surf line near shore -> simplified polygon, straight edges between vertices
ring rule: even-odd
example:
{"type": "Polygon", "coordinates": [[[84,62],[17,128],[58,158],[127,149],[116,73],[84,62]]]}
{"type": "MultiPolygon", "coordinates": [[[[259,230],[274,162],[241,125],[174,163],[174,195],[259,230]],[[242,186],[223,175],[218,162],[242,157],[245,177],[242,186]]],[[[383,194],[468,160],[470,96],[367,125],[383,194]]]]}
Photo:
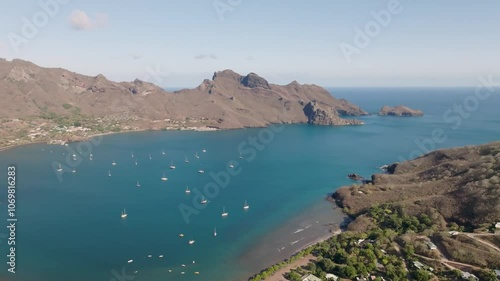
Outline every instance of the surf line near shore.
{"type": "MultiPolygon", "coordinates": [[[[322,200],[306,210],[302,211],[288,222],[284,223],[281,227],[270,233],[255,243],[247,250],[245,255],[240,257],[240,262],[245,265],[246,276],[242,275],[235,279],[248,280],[262,273],[267,272],[268,278],[275,275],[282,269],[294,264],[299,265],[303,257],[308,255],[307,249],[332,237],[339,234],[343,231],[341,227],[345,223],[348,218],[336,204],[330,200],[322,200]],[[277,272],[269,272],[273,267],[277,272]],[[280,268],[277,271],[276,265],[280,268]]],[[[264,279],[267,280],[275,280],[273,279],[264,279]]]]}

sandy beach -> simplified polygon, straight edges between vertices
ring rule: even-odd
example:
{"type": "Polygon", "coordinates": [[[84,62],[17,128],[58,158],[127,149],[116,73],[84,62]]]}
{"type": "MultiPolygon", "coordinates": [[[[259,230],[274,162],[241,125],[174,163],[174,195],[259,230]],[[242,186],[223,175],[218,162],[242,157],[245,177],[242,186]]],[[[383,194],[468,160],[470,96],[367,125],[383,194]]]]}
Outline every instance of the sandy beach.
{"type": "Polygon", "coordinates": [[[267,278],[263,280],[266,281],[283,281],[287,280],[284,276],[286,273],[295,268],[300,267],[306,265],[311,261],[315,260],[317,258],[312,255],[308,255],[294,262],[279,270],[274,274],[267,278]]]}
{"type": "MultiPolygon", "coordinates": [[[[244,267],[245,271],[238,279],[245,280],[264,269],[281,262],[287,259],[296,253],[312,245],[323,241],[341,232],[339,225],[344,221],[345,216],[340,209],[330,202],[323,200],[312,207],[304,211],[274,231],[259,240],[240,257],[239,262],[244,267]]],[[[282,275],[291,269],[308,263],[308,259],[300,259],[276,273],[268,280],[285,280],[282,275]]]]}

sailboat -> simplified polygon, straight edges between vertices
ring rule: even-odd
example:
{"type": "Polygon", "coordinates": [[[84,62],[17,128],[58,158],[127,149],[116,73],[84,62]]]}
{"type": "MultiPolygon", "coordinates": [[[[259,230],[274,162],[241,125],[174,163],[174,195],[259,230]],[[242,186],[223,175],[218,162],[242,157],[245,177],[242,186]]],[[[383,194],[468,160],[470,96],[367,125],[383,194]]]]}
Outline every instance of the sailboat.
{"type": "Polygon", "coordinates": [[[149,156],[150,161],[152,158],[150,153],[149,156]]]}
{"type": "Polygon", "coordinates": [[[165,155],[166,154],[164,148],[162,151],[162,155],[165,155]]]}
{"type": "Polygon", "coordinates": [[[74,161],[75,160],[76,160],[77,155],[75,154],[72,155],[74,161]]]}
{"type": "Polygon", "coordinates": [[[60,172],[63,170],[61,164],[59,164],[57,171],[60,172]]]}
{"type": "Polygon", "coordinates": [[[138,180],[136,186],[138,187],[142,187],[141,186],[139,182],[138,180]]]}
{"type": "Polygon", "coordinates": [[[109,169],[108,173],[108,177],[111,177],[111,173],[109,169]]]}
{"type": "Polygon", "coordinates": [[[189,245],[191,245],[195,243],[195,240],[189,240],[188,244],[189,242],[189,245]]]}
{"type": "Polygon", "coordinates": [[[93,155],[92,152],[89,156],[89,160],[93,160],[93,155]]]}
{"type": "Polygon", "coordinates": [[[161,179],[163,181],[167,181],[168,179],[165,174],[164,172],[161,179]]]}
{"type": "Polygon", "coordinates": [[[135,153],[131,152],[131,157],[134,158],[134,154],[135,153]]]}
{"type": "Polygon", "coordinates": [[[115,166],[117,165],[114,159],[113,160],[112,165],[115,166]]]}
{"type": "Polygon", "coordinates": [[[216,237],[217,235],[216,228],[214,228],[213,236],[216,237]]]}
{"type": "Polygon", "coordinates": [[[173,161],[171,161],[171,164],[169,168],[172,169],[176,169],[176,167],[173,163],[173,161]]]}
{"type": "Polygon", "coordinates": [[[228,216],[228,212],[225,211],[225,207],[223,207],[223,211],[221,215],[223,217],[224,217],[228,216]]]}
{"type": "Polygon", "coordinates": [[[232,162],[230,162],[229,167],[229,168],[233,169],[231,168],[234,168],[234,164],[233,166],[232,162]]]}
{"type": "Polygon", "coordinates": [[[205,147],[204,149],[203,147],[202,152],[205,153],[206,151],[205,147]]]}
{"type": "Polygon", "coordinates": [[[185,192],[185,193],[189,194],[191,192],[187,186],[185,192]]]}
{"type": "Polygon", "coordinates": [[[74,167],[72,170],[72,173],[76,173],[76,169],[74,167]]]}
{"type": "Polygon", "coordinates": [[[248,210],[249,208],[249,206],[246,200],[245,201],[243,208],[244,210],[248,210]]]}
{"type": "Polygon", "coordinates": [[[201,202],[199,203],[204,204],[206,204],[208,202],[203,195],[201,202]]]}
{"type": "Polygon", "coordinates": [[[240,152],[239,157],[239,159],[244,159],[241,154],[240,152]]]}
{"type": "Polygon", "coordinates": [[[136,158],[135,161],[135,165],[138,165],[138,162],[136,158]]]}
{"type": "Polygon", "coordinates": [[[198,172],[198,173],[203,174],[206,172],[204,170],[200,169],[198,172]]]}
{"type": "Polygon", "coordinates": [[[197,153],[196,151],[195,156],[195,158],[199,159],[200,158],[197,153]]]}
{"type": "Polygon", "coordinates": [[[121,218],[126,218],[128,215],[126,212],[125,208],[124,208],[121,214],[121,218]]]}
{"type": "Polygon", "coordinates": [[[189,163],[189,161],[186,155],[185,160],[184,162],[186,163],[189,163]]]}

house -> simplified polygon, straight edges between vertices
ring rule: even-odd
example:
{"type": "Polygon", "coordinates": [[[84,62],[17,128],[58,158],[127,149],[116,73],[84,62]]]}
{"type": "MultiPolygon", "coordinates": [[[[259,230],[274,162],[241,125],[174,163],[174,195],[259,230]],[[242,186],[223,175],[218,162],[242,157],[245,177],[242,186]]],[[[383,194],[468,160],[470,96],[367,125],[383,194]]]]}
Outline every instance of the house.
{"type": "Polygon", "coordinates": [[[495,234],[500,234],[500,222],[497,222],[495,225],[495,232],[494,230],[495,234]]]}
{"type": "Polygon", "coordinates": [[[300,279],[303,281],[322,281],[321,279],[311,274],[309,274],[304,276],[300,279]]]}
{"type": "Polygon", "coordinates": [[[327,273],[325,277],[326,279],[327,280],[331,280],[336,281],[340,278],[339,277],[333,274],[329,273],[328,274],[327,273]]]}
{"type": "Polygon", "coordinates": [[[426,242],[425,244],[427,245],[430,250],[437,250],[437,247],[434,243],[430,242],[426,242]]]}
{"type": "Polygon", "coordinates": [[[462,272],[461,277],[464,279],[469,280],[471,278],[475,280],[479,280],[479,278],[475,276],[475,275],[468,272],[462,272]]]}
{"type": "Polygon", "coordinates": [[[417,269],[421,269],[425,267],[423,264],[418,261],[414,261],[413,264],[417,269]]]}

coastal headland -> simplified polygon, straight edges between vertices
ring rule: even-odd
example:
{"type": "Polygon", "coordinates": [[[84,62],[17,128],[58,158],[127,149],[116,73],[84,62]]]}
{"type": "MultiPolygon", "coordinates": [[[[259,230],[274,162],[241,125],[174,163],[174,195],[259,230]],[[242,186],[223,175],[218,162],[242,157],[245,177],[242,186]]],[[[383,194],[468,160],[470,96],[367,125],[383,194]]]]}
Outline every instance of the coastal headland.
{"type": "Polygon", "coordinates": [[[348,279],[369,277],[375,280],[404,280],[409,276],[421,280],[430,280],[435,277],[445,280],[455,280],[460,277],[478,280],[495,280],[493,269],[500,267],[500,252],[498,244],[498,220],[500,213],[500,141],[481,145],[438,150],[409,161],[388,165],[387,172],[373,175],[370,181],[343,187],[336,190],[332,197],[345,214],[353,219],[346,231],[303,250],[298,258],[290,258],[291,262],[280,263],[254,276],[249,280],[299,280],[304,274],[313,274],[323,279],[326,275],[348,279]]]}

